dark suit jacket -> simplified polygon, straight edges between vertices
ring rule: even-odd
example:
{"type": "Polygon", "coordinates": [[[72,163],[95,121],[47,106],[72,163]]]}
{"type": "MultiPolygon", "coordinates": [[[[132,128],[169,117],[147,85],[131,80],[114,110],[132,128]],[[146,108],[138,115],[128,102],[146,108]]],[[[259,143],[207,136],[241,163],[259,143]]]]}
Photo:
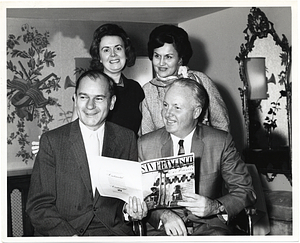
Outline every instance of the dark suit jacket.
{"type": "MultiPolygon", "coordinates": [[[[124,221],[122,210],[124,202],[118,199],[106,197],[97,196],[93,198],[89,168],[83,140],[79,125],[79,119],[73,122],[43,134],[40,141],[40,149],[34,164],[27,204],[27,212],[35,229],[39,234],[49,236],[58,236],[83,235],[94,217],[95,214],[113,235],[133,235],[132,227],[124,221]]],[[[119,126],[112,123],[106,122],[105,127],[102,156],[137,161],[137,150],[135,134],[130,130],[119,126]]]]}
{"type": "MultiPolygon", "coordinates": [[[[211,199],[218,199],[225,207],[230,220],[241,211],[244,207],[254,204],[256,196],[252,184],[252,180],[245,165],[235,147],[231,136],[229,133],[203,125],[198,125],[193,136],[191,150],[195,155],[195,166],[196,188],[196,193],[200,195],[205,196],[211,199]],[[222,187],[224,181],[229,193],[225,195],[222,194],[222,187]]],[[[147,134],[141,137],[138,141],[138,152],[139,160],[141,161],[163,157],[173,156],[173,143],[170,134],[163,128],[147,134]]],[[[217,217],[202,218],[189,214],[187,218],[194,222],[204,222],[226,228],[225,224],[220,221],[217,217]]],[[[153,226],[157,226],[161,212],[161,210],[156,210],[151,212],[149,221],[153,226]]],[[[175,211],[180,214],[180,211],[175,211]]]]}

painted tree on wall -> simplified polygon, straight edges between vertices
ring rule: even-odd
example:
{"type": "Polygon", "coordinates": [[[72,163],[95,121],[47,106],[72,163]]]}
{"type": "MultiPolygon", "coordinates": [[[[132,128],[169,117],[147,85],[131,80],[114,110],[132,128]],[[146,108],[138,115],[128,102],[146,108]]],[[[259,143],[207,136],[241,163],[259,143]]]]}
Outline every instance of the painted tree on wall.
{"type": "Polygon", "coordinates": [[[16,130],[8,135],[7,143],[11,145],[15,139],[18,142],[20,149],[15,156],[20,157],[25,162],[33,158],[31,152],[26,151],[25,146],[29,144],[28,135],[25,130],[25,120],[33,122],[44,132],[49,130],[48,124],[54,120],[47,107],[52,106],[58,107],[61,111],[60,115],[63,115],[67,119],[69,114],[64,112],[57,99],[50,96],[51,93],[57,91],[61,88],[59,84],[60,78],[53,72],[44,77],[42,73],[47,73],[46,68],[54,67],[55,52],[48,49],[49,41],[49,32],[47,31],[43,34],[38,31],[35,27],[31,27],[25,23],[21,28],[22,34],[17,36],[13,34],[8,34],[7,47],[7,76],[13,79],[7,79],[7,89],[8,109],[7,122],[16,124],[16,130]]]}

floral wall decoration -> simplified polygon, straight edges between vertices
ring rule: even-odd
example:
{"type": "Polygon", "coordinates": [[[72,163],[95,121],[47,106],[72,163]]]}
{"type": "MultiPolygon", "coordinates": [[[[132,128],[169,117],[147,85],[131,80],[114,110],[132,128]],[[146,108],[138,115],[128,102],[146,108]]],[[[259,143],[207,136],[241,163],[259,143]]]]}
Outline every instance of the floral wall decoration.
{"type": "Polygon", "coordinates": [[[15,142],[19,143],[19,150],[16,154],[17,157],[21,157],[23,162],[27,163],[29,159],[33,159],[32,152],[25,149],[26,145],[30,144],[29,137],[25,128],[25,121],[35,122],[37,127],[44,132],[50,129],[48,125],[54,120],[53,116],[48,109],[49,106],[55,106],[60,110],[59,115],[64,120],[69,121],[71,116],[70,111],[66,112],[62,109],[58,99],[50,96],[51,92],[56,92],[61,88],[59,83],[61,78],[46,69],[55,66],[54,59],[56,55],[54,51],[48,50],[50,33],[47,31],[40,33],[35,27],[31,27],[27,24],[23,24],[21,28],[22,34],[18,35],[8,34],[7,47],[7,91],[8,107],[7,122],[16,125],[16,130],[8,134],[7,142],[9,146],[15,142]]]}

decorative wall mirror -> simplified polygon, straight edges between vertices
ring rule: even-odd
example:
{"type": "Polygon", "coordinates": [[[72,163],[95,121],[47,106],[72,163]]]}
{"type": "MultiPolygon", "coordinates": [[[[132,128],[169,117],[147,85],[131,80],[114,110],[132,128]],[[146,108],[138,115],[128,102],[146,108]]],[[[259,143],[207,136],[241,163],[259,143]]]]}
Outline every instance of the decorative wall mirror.
{"type": "Polygon", "coordinates": [[[274,24],[268,20],[265,14],[258,8],[253,7],[250,11],[247,27],[244,31],[246,43],[241,45],[239,54],[236,58],[239,64],[239,74],[244,87],[239,89],[242,101],[242,105],[246,128],[247,147],[245,150],[245,158],[246,162],[255,163],[260,170],[264,172],[273,172],[274,177],[278,173],[282,173],[286,175],[291,183],[291,144],[292,146],[291,135],[292,128],[291,119],[291,81],[290,77],[291,65],[291,48],[285,35],[280,39],[274,28],[274,24]]]}

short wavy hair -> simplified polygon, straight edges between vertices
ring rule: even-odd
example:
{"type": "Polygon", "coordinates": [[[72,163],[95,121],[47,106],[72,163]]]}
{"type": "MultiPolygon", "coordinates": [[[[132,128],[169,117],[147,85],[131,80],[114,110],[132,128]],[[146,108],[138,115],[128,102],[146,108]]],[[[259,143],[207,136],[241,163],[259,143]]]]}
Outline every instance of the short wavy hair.
{"type": "Polygon", "coordinates": [[[192,49],[187,32],[183,29],[177,26],[168,24],[164,24],[166,25],[161,25],[157,27],[150,33],[148,43],[148,56],[151,61],[152,61],[153,57],[154,49],[161,47],[166,43],[170,44],[174,44],[173,45],[178,54],[180,59],[181,57],[184,66],[186,66],[191,58],[193,53],[192,49]]]}
{"type": "Polygon", "coordinates": [[[126,59],[126,66],[130,67],[134,65],[135,64],[136,56],[135,49],[132,44],[130,39],[126,32],[123,29],[123,28],[115,24],[111,24],[110,23],[102,25],[96,29],[93,35],[93,40],[90,47],[90,54],[92,58],[90,65],[90,69],[97,69],[103,71],[104,68],[102,63],[100,62],[99,47],[101,40],[104,36],[117,36],[121,38],[123,40],[124,44],[126,59]]]}

